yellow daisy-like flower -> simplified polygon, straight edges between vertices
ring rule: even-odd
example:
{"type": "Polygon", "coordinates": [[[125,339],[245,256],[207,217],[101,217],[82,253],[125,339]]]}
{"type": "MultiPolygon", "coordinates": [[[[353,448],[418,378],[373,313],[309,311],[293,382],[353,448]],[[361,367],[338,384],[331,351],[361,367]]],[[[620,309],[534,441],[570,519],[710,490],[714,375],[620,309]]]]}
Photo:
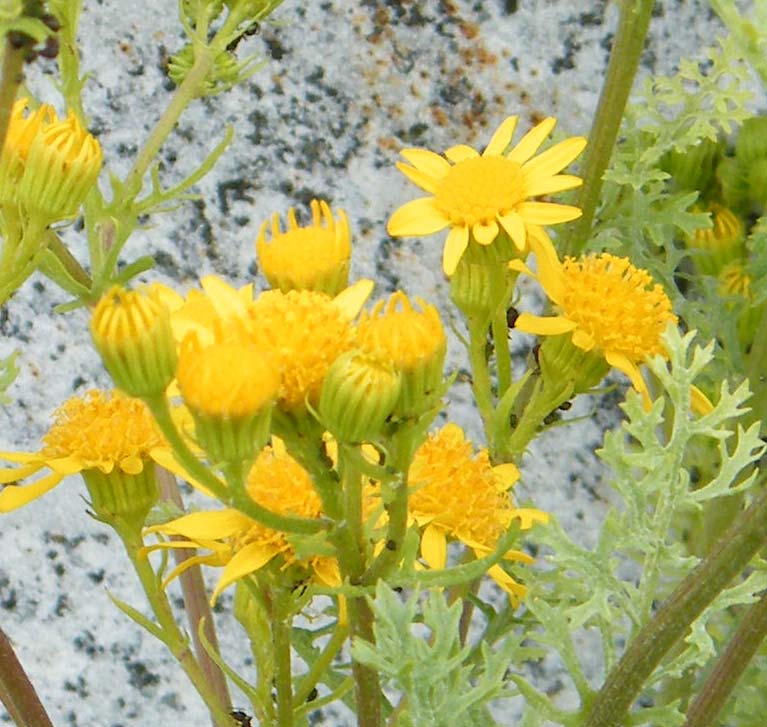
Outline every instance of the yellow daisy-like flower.
{"type": "Polygon", "coordinates": [[[291,290],[312,290],[334,296],[347,286],[351,251],[349,223],[343,210],[337,209],[338,219],[335,219],[328,204],[323,201],[311,200],[312,224],[304,227],[298,225],[294,209],[289,209],[287,230],[282,233],[278,214],[273,215],[271,222],[271,240],[267,240],[266,233],[269,223],[263,223],[256,241],[256,248],[262,271],[272,287],[287,292],[291,290]]]}
{"type": "Polygon", "coordinates": [[[448,275],[452,275],[471,238],[481,245],[490,245],[503,229],[522,253],[527,250],[527,225],[550,225],[577,219],[582,213],[577,207],[531,200],[536,197],[574,188],[581,184],[581,178],[559,173],[580,154],[587,141],[582,137],[570,137],[535,157],[536,152],[555,126],[556,120],[549,117],[531,129],[513,148],[507,151],[519,118],[511,115],[499,125],[482,155],[467,145],[458,145],[446,150],[444,157],[425,149],[406,149],[401,152],[408,164],[400,162],[396,165],[408,178],[431,195],[407,203],[394,212],[386,228],[392,236],[428,235],[450,227],[443,253],[443,270],[448,275]]]}
{"type": "MultiPolygon", "coordinates": [[[[285,534],[259,524],[236,510],[228,508],[223,510],[193,513],[148,529],[148,533],[155,532],[183,537],[188,540],[163,543],[149,548],[205,548],[211,552],[187,559],[171,573],[165,581],[170,581],[193,564],[198,563],[225,567],[212,596],[213,603],[223,590],[233,583],[262,568],[279,555],[282,559],[282,569],[297,562],[296,555],[285,534]]],[[[310,518],[319,518],[322,514],[321,502],[312,485],[310,476],[287,452],[279,440],[275,440],[272,445],[264,448],[256,460],[248,476],[246,488],[252,499],[273,512],[310,518]]],[[[334,586],[341,582],[336,561],[326,556],[316,556],[301,564],[311,569],[316,579],[323,584],[334,586]]]]}
{"type": "MultiPolygon", "coordinates": [[[[430,568],[443,569],[447,563],[447,540],[458,540],[473,550],[479,558],[494,552],[498,541],[516,518],[522,530],[527,530],[537,522],[548,522],[548,514],[536,509],[515,507],[508,490],[519,478],[519,473],[513,463],[492,467],[486,448],[474,454],[471,442],[465,439],[463,431],[456,424],[449,424],[418,447],[409,471],[409,482],[412,489],[408,505],[411,517],[422,530],[421,555],[430,568]]],[[[525,594],[526,588],[513,579],[500,565],[495,565],[487,572],[516,604],[525,594]]],[[[509,560],[531,564],[534,560],[522,551],[510,550],[504,556],[509,560]]]]}
{"type": "Polygon", "coordinates": [[[92,389],[84,397],[72,397],[54,413],[54,424],[43,438],[43,448],[37,453],[0,452],[0,458],[20,464],[19,468],[0,470],[0,484],[6,485],[0,492],[0,512],[10,512],[41,496],[53,488],[65,477],[72,474],[96,471],[109,476],[112,472],[138,475],[155,461],[167,461],[168,447],[159,433],[147,408],[142,401],[130,398],[115,390],[109,394],[92,389]],[[9,484],[29,477],[45,469],[51,470],[48,474],[28,485],[9,484]]]}
{"type": "Polygon", "coordinates": [[[538,278],[548,297],[559,309],[559,315],[542,317],[523,312],[516,320],[515,327],[524,332],[542,335],[559,335],[572,332],[572,344],[583,350],[600,352],[608,364],[626,374],[636,390],[642,394],[647,404],[650,400],[648,391],[638,366],[648,358],[657,354],[666,355],[661,336],[669,323],[676,323],[670,300],[660,285],[656,284],[647,271],[635,267],[629,260],[606,253],[601,253],[576,260],[568,257],[562,264],[555,257],[542,255],[538,260],[539,273],[536,277],[521,261],[512,261],[509,266],[538,278]]]}
{"type": "Polygon", "coordinates": [[[322,293],[310,291],[265,291],[248,309],[248,335],[258,348],[271,354],[281,373],[282,383],[277,406],[287,411],[298,409],[308,401],[313,405],[317,404],[322,384],[330,366],[339,356],[352,348],[355,341],[355,330],[352,322],[372,290],[371,281],[360,281],[334,298],[322,293]]]}

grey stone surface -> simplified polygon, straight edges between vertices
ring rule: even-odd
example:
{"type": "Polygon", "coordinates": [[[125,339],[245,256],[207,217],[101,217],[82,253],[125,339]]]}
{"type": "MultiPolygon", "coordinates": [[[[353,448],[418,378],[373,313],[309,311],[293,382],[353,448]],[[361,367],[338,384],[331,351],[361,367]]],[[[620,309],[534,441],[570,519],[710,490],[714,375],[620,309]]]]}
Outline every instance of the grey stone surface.
{"type": "MultiPolygon", "coordinates": [[[[585,134],[594,108],[617,18],[617,5],[583,0],[421,0],[298,2],[287,0],[275,20],[242,44],[242,51],[261,52],[268,62],[245,86],[223,96],[194,103],[162,151],[162,178],[169,183],[191,170],[233,124],[237,138],[214,172],[197,187],[200,197],[171,215],[154,218],[127,244],[124,260],[154,254],[157,267],[144,277],[190,288],[201,274],[216,273],[239,285],[258,277],[252,243],[263,219],[319,196],[348,211],[354,234],[353,276],[375,277],[381,297],[399,286],[448,308],[448,297],[440,266],[443,237],[391,240],[384,223],[394,209],[419,193],[393,168],[399,148],[416,145],[439,151],[461,141],[481,148],[505,115],[519,113],[523,130],[549,113],[558,117],[563,134],[585,134]]],[[[85,515],[82,483],[72,478],[40,501],[0,519],[0,624],[11,636],[57,727],[140,727],[208,724],[205,710],[163,649],[110,605],[107,592],[140,605],[140,592],[113,535],[85,515]]],[[[181,45],[174,1],[123,1],[86,2],[82,26],[83,65],[92,72],[84,100],[110,169],[122,175],[171,95],[163,61],[181,45]]],[[[21,347],[21,374],[10,392],[15,401],[0,412],[0,449],[35,449],[55,407],[71,395],[108,382],[88,338],[86,312],[53,315],[52,307],[66,298],[37,275],[11,301],[0,318],[0,355],[21,347]]],[[[523,463],[521,495],[556,514],[569,529],[588,541],[593,536],[609,495],[593,450],[618,417],[614,401],[580,403],[574,414],[592,413],[585,423],[555,430],[537,442],[523,463]]],[[[659,0],[641,73],[672,72],[682,56],[698,57],[722,30],[702,0],[659,0]]],[[[478,438],[478,424],[465,383],[452,393],[449,414],[478,438]]],[[[56,104],[50,65],[30,72],[30,88],[56,104]]],[[[243,652],[243,635],[221,613],[222,643],[228,656],[243,652]]],[[[518,703],[501,704],[496,716],[502,724],[516,724],[518,703]]],[[[451,340],[450,367],[467,368],[457,341],[451,340]]],[[[347,723],[331,709],[312,724],[335,726],[347,723]]],[[[73,228],[65,236],[82,260],[85,246],[73,228]]],[[[556,665],[535,677],[556,691],[556,665]]]]}

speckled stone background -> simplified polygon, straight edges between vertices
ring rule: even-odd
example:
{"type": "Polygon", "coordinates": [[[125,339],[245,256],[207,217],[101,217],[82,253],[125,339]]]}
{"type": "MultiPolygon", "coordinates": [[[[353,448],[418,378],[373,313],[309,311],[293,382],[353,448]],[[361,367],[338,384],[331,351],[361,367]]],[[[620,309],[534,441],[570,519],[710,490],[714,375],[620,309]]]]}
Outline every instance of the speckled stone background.
{"type": "MultiPolygon", "coordinates": [[[[214,172],[197,187],[200,197],[169,216],[151,219],[124,250],[126,262],[149,252],[158,264],[147,277],[189,288],[201,274],[216,273],[238,285],[258,277],[252,241],[266,216],[319,196],[347,210],[355,240],[353,276],[375,277],[379,296],[400,287],[448,307],[447,289],[439,268],[443,236],[392,241],[384,230],[388,214],[418,193],[393,167],[401,147],[417,145],[439,150],[461,141],[481,148],[506,114],[519,113],[523,129],[550,113],[560,118],[560,133],[587,134],[617,18],[616,4],[575,0],[369,0],[360,2],[287,0],[272,23],[241,45],[241,51],[260,52],[268,62],[244,87],[216,99],[195,101],[162,151],[162,178],[169,183],[191,170],[233,124],[237,138],[214,172]]],[[[107,591],[138,605],[142,603],[138,585],[110,532],[86,516],[82,483],[72,478],[39,502],[0,520],[0,623],[12,638],[57,726],[150,727],[157,725],[208,725],[202,704],[160,646],[138,630],[108,602],[107,591]]],[[[86,3],[82,25],[83,65],[92,72],[84,100],[110,169],[122,176],[173,91],[165,73],[165,61],[182,43],[173,0],[99,1],[86,3]]],[[[15,401],[0,411],[0,449],[35,449],[55,407],[67,397],[108,382],[87,337],[85,311],[55,316],[51,308],[66,298],[43,278],[35,276],[0,314],[0,355],[21,347],[21,372],[10,392],[15,401]]],[[[544,436],[525,459],[520,493],[558,516],[580,539],[591,541],[610,494],[594,452],[604,428],[617,422],[619,393],[610,400],[581,402],[573,414],[590,414],[587,421],[544,436]]],[[[703,0],[658,0],[641,73],[671,73],[683,55],[697,57],[723,31],[703,0]]],[[[458,385],[451,396],[450,415],[477,437],[478,427],[466,384],[458,385]]],[[[29,85],[47,101],[56,103],[51,65],[32,68],[29,85]]],[[[565,701],[568,697],[555,663],[545,664],[535,678],[565,701]]],[[[231,622],[220,632],[224,650],[237,664],[244,637],[231,622]]],[[[498,720],[515,725],[520,707],[513,701],[498,706],[498,720]]],[[[345,725],[347,719],[331,710],[313,716],[313,725],[345,725]]],[[[451,342],[450,367],[466,368],[461,349],[451,342]]],[[[75,228],[66,237],[80,258],[85,250],[75,228]]]]}

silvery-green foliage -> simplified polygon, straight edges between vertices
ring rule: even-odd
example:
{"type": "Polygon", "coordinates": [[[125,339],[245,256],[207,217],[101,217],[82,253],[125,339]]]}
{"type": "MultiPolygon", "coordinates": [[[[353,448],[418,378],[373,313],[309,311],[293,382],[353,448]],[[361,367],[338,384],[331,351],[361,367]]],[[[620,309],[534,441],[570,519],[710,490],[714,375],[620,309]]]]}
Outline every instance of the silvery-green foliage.
{"type": "Polygon", "coordinates": [[[749,69],[743,60],[742,48],[731,39],[724,39],[716,46],[708,50],[703,61],[684,59],[673,76],[647,78],[640,92],[627,109],[618,143],[606,173],[598,219],[589,247],[595,250],[610,249],[630,257],[634,264],[650,270],[672,296],[677,298],[674,274],[685,253],[669,243],[676,237],[691,235],[696,229],[711,227],[708,215],[689,210],[698,196],[695,191],[674,189],[661,161],[671,152],[686,153],[705,140],[716,141],[732,133],[750,114],[746,106],[751,97],[749,69]]]}
{"type": "MultiPolygon", "coordinates": [[[[747,496],[757,474],[754,465],[765,452],[757,423],[745,427],[738,422],[747,412],[748,389],[746,384],[733,388],[723,381],[712,411],[702,416],[691,412],[693,383],[713,357],[713,346],[693,346],[694,332],[683,336],[672,326],[663,337],[670,357],[653,359],[648,364],[664,391],[647,411],[640,397],[631,390],[622,407],[627,417],[621,428],[607,433],[599,454],[610,470],[610,483],[620,497],[621,506],[608,512],[593,551],[573,541],[556,522],[535,532],[536,537],[554,552],[548,558],[552,570],[537,573],[527,605],[541,626],[530,638],[558,652],[584,705],[622,654],[627,642],[651,619],[656,608],[700,561],[683,543],[686,529],[704,507],[747,496]],[[710,479],[692,485],[685,463],[689,451],[703,440],[711,442],[718,452],[719,466],[710,479]],[[572,635],[596,632],[601,642],[603,672],[594,683],[589,683],[572,635]]],[[[762,561],[756,561],[751,571],[721,594],[700,617],[682,643],[656,673],[644,693],[644,702],[655,707],[642,709],[632,717],[632,723],[663,727],[681,724],[685,704],[672,698],[669,687],[678,683],[695,688],[694,677],[722,649],[722,639],[732,632],[732,606],[752,603],[767,586],[767,572],[762,561]]],[[[518,675],[513,677],[532,710],[541,711],[531,698],[531,689],[518,675]]],[[[567,724],[573,714],[546,717],[554,723],[567,724]]]]}
{"type": "Polygon", "coordinates": [[[471,645],[461,645],[459,625],[462,609],[460,600],[448,607],[444,591],[432,589],[423,600],[417,592],[405,600],[382,581],[378,583],[375,599],[371,603],[375,616],[375,645],[356,638],[352,645],[352,656],[362,663],[379,671],[385,681],[405,697],[405,705],[396,722],[398,727],[450,727],[459,724],[463,727],[486,727],[494,723],[487,709],[487,703],[502,694],[504,675],[518,644],[511,639],[504,640],[496,650],[483,643],[474,659],[471,645]]]}
{"type": "Polygon", "coordinates": [[[736,43],[741,47],[744,58],[749,62],[760,77],[763,83],[767,88],[767,0],[755,0],[751,4],[750,17],[746,16],[743,11],[734,0],[711,0],[711,6],[725,24],[736,43]]]}

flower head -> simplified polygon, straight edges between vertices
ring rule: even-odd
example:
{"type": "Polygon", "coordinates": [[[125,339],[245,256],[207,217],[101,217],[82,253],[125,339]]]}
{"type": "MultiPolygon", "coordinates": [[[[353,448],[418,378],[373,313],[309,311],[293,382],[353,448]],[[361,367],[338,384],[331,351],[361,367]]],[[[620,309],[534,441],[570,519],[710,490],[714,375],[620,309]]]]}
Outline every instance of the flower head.
{"type": "Polygon", "coordinates": [[[168,449],[144,403],[116,391],[109,393],[93,390],[82,397],[72,397],[54,413],[54,423],[44,437],[42,450],[35,453],[1,452],[0,458],[21,464],[19,468],[0,471],[0,483],[6,485],[0,492],[0,512],[8,512],[24,505],[49,491],[68,475],[93,471],[109,476],[113,474],[139,475],[157,459],[162,459],[168,449]],[[50,473],[28,485],[9,484],[31,476],[44,469],[49,469],[50,473]]]}
{"type": "MultiPolygon", "coordinates": [[[[559,315],[545,318],[522,312],[514,325],[521,331],[542,335],[572,334],[572,344],[583,351],[601,353],[607,363],[626,374],[636,389],[649,401],[649,395],[638,366],[651,356],[666,353],[661,337],[668,324],[677,322],[668,297],[660,285],[656,284],[647,271],[634,267],[629,260],[606,253],[601,253],[576,260],[568,257],[562,265],[556,258],[543,255],[538,258],[539,272],[538,278],[551,301],[559,308],[559,315]]],[[[533,275],[523,264],[513,260],[511,266],[533,275]]]]}
{"type": "Polygon", "coordinates": [[[358,345],[363,350],[391,361],[394,367],[403,374],[399,402],[395,407],[395,413],[408,416],[425,405],[430,405],[441,388],[443,368],[446,351],[446,336],[436,308],[417,297],[415,308],[403,291],[396,291],[387,301],[379,301],[370,312],[363,312],[358,323],[358,345]]]}
{"type": "Polygon", "coordinates": [[[511,149],[507,152],[519,117],[510,116],[499,126],[482,154],[465,144],[452,147],[442,156],[424,149],[404,149],[402,155],[408,163],[397,163],[398,169],[417,185],[432,195],[407,202],[392,215],[387,228],[392,236],[425,235],[450,227],[443,254],[443,270],[448,275],[452,275],[471,238],[481,245],[490,245],[503,229],[522,253],[527,250],[527,225],[549,225],[573,220],[580,216],[580,209],[571,206],[530,200],[536,197],[574,188],[582,184],[579,177],[559,173],[579,155],[587,142],[581,137],[572,137],[535,156],[536,152],[555,126],[556,119],[547,118],[532,129],[511,149]]]}
{"type": "Polygon", "coordinates": [[[169,310],[152,291],[127,291],[115,285],[102,298],[96,307],[91,322],[91,330],[94,341],[114,382],[132,396],[144,396],[158,394],[164,391],[174,376],[177,358],[176,349],[171,330],[169,310]]]}
{"type": "Polygon", "coordinates": [[[306,400],[316,406],[324,379],[331,364],[342,354],[354,346],[355,332],[352,322],[371,290],[371,285],[358,283],[334,298],[322,293],[310,291],[267,291],[261,294],[248,310],[250,340],[260,349],[271,353],[281,373],[282,383],[277,405],[284,410],[295,410],[304,406],[306,400]]]}
{"type": "MultiPolygon", "coordinates": [[[[474,455],[471,442],[465,439],[464,433],[457,425],[449,424],[426,441],[416,452],[408,474],[408,480],[412,489],[408,505],[412,518],[421,529],[421,554],[431,568],[442,569],[447,563],[447,540],[458,540],[473,550],[479,558],[493,551],[514,520],[519,520],[521,530],[529,529],[536,522],[546,522],[549,515],[534,509],[517,509],[507,491],[520,476],[516,467],[510,464],[492,467],[487,450],[483,449],[474,455]]],[[[497,564],[488,573],[517,601],[527,590],[518,583],[497,564]]],[[[505,559],[531,563],[533,559],[518,551],[508,551],[505,559]]]]}
{"type": "Polygon", "coordinates": [[[351,251],[349,223],[343,210],[337,210],[338,219],[334,218],[329,206],[325,201],[311,200],[312,224],[304,227],[298,225],[293,208],[288,211],[288,223],[286,232],[281,230],[279,217],[276,213],[271,220],[271,240],[267,240],[268,221],[263,223],[256,244],[256,248],[262,271],[272,287],[285,292],[292,290],[313,290],[334,296],[347,286],[351,251]]]}
{"type": "Polygon", "coordinates": [[[27,153],[24,172],[19,184],[18,199],[27,209],[40,214],[53,221],[73,216],[98,177],[103,161],[102,150],[97,140],[82,127],[74,114],[70,113],[66,119],[42,126],[32,140],[27,153]]]}
{"type": "MultiPolygon", "coordinates": [[[[166,547],[208,548],[210,553],[188,559],[167,577],[169,581],[195,562],[225,567],[212,596],[213,602],[225,588],[265,566],[280,555],[282,570],[299,561],[285,534],[259,524],[232,508],[215,511],[196,512],[152,528],[147,532],[158,532],[185,537],[187,541],[174,541],[166,547]]],[[[287,452],[278,440],[259,454],[248,476],[246,488],[249,495],[260,504],[274,512],[316,519],[322,515],[321,502],[312,485],[310,476],[287,452]]],[[[340,581],[335,560],[318,555],[301,564],[312,569],[317,580],[328,585],[337,585],[340,581]]]]}

